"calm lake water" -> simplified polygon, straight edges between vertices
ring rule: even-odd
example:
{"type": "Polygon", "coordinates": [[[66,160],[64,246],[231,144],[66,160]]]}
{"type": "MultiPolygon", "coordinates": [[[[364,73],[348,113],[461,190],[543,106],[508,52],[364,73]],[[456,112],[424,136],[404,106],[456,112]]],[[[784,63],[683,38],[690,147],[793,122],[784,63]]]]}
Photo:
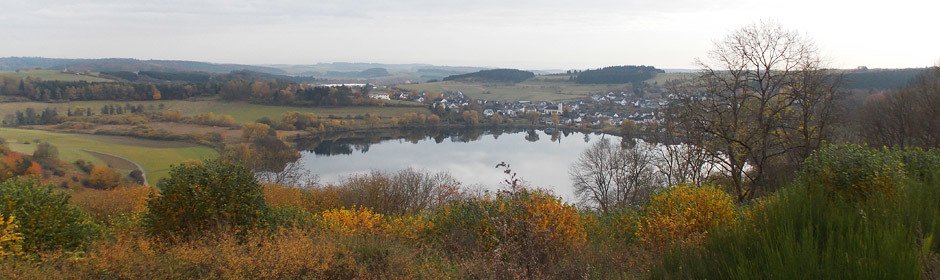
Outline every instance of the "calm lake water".
{"type": "Polygon", "coordinates": [[[350,133],[298,140],[298,145],[303,151],[299,161],[306,170],[318,175],[321,183],[339,182],[350,175],[365,173],[373,170],[396,171],[408,168],[422,169],[434,172],[447,171],[466,186],[494,190],[506,186],[502,182],[508,178],[496,165],[502,162],[510,164],[513,171],[530,185],[552,190],[557,195],[574,202],[574,194],[568,174],[569,167],[577,158],[582,151],[603,137],[619,142],[621,138],[615,136],[562,131],[522,130],[451,130],[404,130],[350,133]]]}

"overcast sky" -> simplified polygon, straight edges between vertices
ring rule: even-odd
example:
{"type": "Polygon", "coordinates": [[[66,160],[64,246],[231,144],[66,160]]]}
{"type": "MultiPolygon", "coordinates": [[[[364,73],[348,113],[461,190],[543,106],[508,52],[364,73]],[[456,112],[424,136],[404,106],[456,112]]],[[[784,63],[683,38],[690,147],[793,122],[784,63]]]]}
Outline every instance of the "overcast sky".
{"type": "Polygon", "coordinates": [[[940,0],[843,1],[811,0],[756,1],[752,0],[622,0],[600,1],[574,0],[552,1],[497,0],[437,1],[423,0],[343,0],[285,0],[263,1],[239,0],[102,0],[86,1],[0,0],[0,56],[33,56],[77,58],[127,57],[145,59],[174,59],[247,64],[305,64],[331,62],[426,63],[440,65],[506,67],[534,69],[568,69],[630,64],[654,65],[660,68],[692,68],[695,57],[703,57],[714,42],[739,27],[762,20],[773,20],[813,38],[833,67],[846,68],[861,66],[889,68],[930,66],[940,62],[940,0]]]}

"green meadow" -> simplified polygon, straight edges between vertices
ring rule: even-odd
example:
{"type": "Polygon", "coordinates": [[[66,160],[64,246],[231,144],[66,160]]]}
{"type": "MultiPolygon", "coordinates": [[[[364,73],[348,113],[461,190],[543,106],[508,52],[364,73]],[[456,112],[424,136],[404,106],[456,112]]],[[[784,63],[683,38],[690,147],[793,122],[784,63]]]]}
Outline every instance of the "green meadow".
{"type": "Polygon", "coordinates": [[[34,130],[7,128],[0,128],[0,137],[6,140],[11,149],[18,152],[31,154],[36,149],[36,145],[41,142],[48,142],[58,148],[61,160],[72,162],[79,159],[90,161],[96,164],[107,164],[103,160],[85,151],[104,153],[125,158],[142,166],[150,182],[154,184],[158,180],[167,176],[169,167],[174,164],[193,159],[199,160],[217,157],[218,153],[212,148],[183,142],[150,140],[127,137],[81,134],[62,133],[34,130]]]}

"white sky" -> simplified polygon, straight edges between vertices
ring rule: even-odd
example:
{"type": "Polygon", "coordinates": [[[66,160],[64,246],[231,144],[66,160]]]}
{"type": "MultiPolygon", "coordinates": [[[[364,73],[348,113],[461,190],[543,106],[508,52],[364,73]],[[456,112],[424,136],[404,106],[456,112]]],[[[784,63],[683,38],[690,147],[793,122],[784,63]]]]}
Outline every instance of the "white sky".
{"type": "Polygon", "coordinates": [[[696,57],[704,57],[713,42],[740,27],[763,20],[772,20],[813,37],[833,67],[850,68],[862,65],[881,68],[922,67],[940,63],[940,0],[844,1],[810,0],[763,1],[751,0],[599,0],[530,1],[522,0],[371,0],[285,0],[263,1],[241,0],[94,0],[88,1],[0,0],[0,56],[34,56],[76,58],[124,57],[147,59],[173,59],[252,64],[305,64],[327,62],[423,63],[449,65],[552,69],[589,68],[612,65],[643,64],[666,68],[691,68],[696,57]]]}

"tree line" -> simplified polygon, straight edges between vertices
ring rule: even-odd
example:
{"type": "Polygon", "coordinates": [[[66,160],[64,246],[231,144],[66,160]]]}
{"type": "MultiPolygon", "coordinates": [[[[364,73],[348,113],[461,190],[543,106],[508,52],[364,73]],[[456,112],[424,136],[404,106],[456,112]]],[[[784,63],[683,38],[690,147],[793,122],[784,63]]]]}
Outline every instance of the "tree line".
{"type": "Polygon", "coordinates": [[[257,103],[310,106],[380,105],[381,101],[368,98],[370,87],[356,88],[344,86],[338,87],[329,87],[298,83],[287,80],[262,77],[250,72],[234,72],[228,75],[211,76],[199,73],[182,73],[142,71],[140,73],[124,72],[108,72],[107,74],[117,76],[128,81],[108,82],[64,81],[48,81],[30,77],[22,79],[0,75],[0,95],[21,96],[37,101],[104,100],[174,100],[185,99],[197,96],[218,96],[229,101],[248,101],[257,103]],[[154,77],[171,81],[155,81],[154,77]],[[148,78],[142,78],[145,74],[148,78]]]}

